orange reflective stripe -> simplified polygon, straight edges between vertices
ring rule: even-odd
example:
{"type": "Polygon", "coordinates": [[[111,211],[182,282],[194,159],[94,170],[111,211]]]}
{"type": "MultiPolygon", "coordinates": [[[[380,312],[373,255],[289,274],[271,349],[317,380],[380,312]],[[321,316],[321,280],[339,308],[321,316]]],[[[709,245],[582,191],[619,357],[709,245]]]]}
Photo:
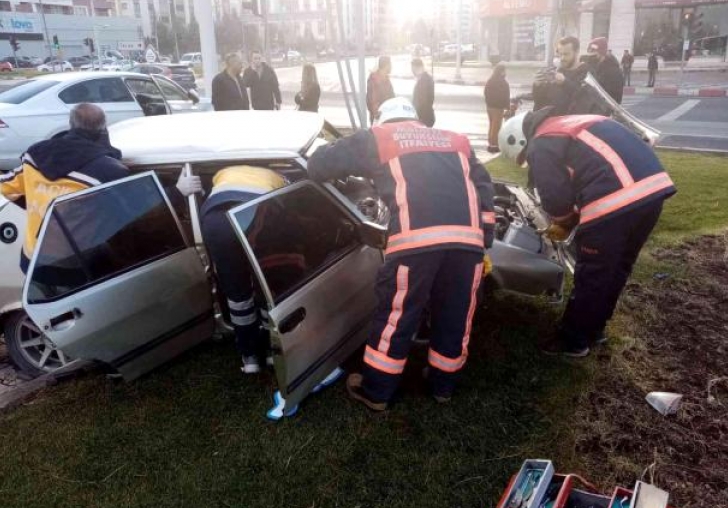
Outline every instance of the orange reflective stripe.
{"type": "Polygon", "coordinates": [[[479,227],[478,214],[479,207],[474,184],[470,177],[470,167],[468,159],[463,153],[458,153],[464,176],[464,180],[467,193],[471,220],[471,225],[474,227],[479,227]]]}
{"type": "Polygon", "coordinates": [[[591,148],[604,157],[614,170],[623,187],[628,187],[634,184],[634,180],[630,172],[618,154],[605,142],[588,131],[584,130],[577,135],[577,138],[586,144],[591,148]]]}
{"type": "Polygon", "coordinates": [[[496,220],[496,216],[494,212],[482,212],[481,215],[481,219],[484,224],[495,224],[496,220]]]}
{"type": "Polygon", "coordinates": [[[438,353],[432,349],[429,350],[428,359],[430,365],[442,371],[451,373],[459,371],[464,365],[466,360],[466,356],[461,356],[454,359],[448,358],[438,353]]]}
{"type": "Polygon", "coordinates": [[[389,254],[409,249],[452,243],[466,244],[483,247],[484,241],[482,229],[465,226],[436,226],[438,227],[423,228],[411,231],[407,233],[401,233],[394,235],[389,239],[386,253],[389,254]]]}
{"type": "Polygon", "coordinates": [[[674,185],[667,173],[662,172],[639,181],[627,188],[617,191],[587,205],[581,211],[581,218],[580,223],[584,224],[604,216],[614,211],[639,201],[645,197],[670,187],[674,185]]]}
{"type": "Polygon", "coordinates": [[[406,359],[399,360],[391,358],[388,356],[374,349],[367,345],[365,351],[364,362],[377,370],[390,374],[397,375],[402,373],[405,367],[406,359]]]}
{"type": "Polygon", "coordinates": [[[401,164],[399,158],[394,158],[389,161],[389,165],[393,178],[395,181],[395,194],[396,200],[399,210],[399,219],[402,233],[410,230],[410,221],[407,197],[407,186],[406,181],[403,175],[401,164]]]}
{"type": "Polygon", "coordinates": [[[393,298],[391,311],[386,325],[380,337],[378,350],[386,355],[389,351],[391,338],[397,329],[398,324],[403,312],[403,304],[408,291],[409,273],[409,267],[402,265],[398,267],[396,278],[396,284],[397,290],[393,298]]]}
{"type": "Polygon", "coordinates": [[[472,328],[472,322],[477,302],[477,291],[481,283],[483,271],[483,263],[479,263],[475,268],[472,287],[471,288],[471,296],[469,309],[467,317],[466,330],[462,342],[462,357],[467,359],[469,341],[472,328]]]}

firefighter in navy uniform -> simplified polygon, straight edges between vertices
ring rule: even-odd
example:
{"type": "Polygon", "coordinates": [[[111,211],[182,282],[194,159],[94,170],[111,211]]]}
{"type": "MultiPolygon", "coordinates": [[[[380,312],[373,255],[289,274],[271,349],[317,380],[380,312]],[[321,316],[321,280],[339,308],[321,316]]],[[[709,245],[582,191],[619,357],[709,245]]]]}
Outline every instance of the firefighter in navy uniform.
{"type": "Polygon", "coordinates": [[[513,117],[501,130],[499,144],[502,151],[521,165],[527,161],[544,209],[551,217],[552,223],[545,233],[551,240],[562,241],[568,238],[573,228],[578,225],[575,235],[576,261],[573,290],[562,318],[557,338],[541,345],[543,353],[582,357],[588,355],[590,345],[606,342],[605,329],[640,252],[659,218],[664,200],[675,194],[676,188],[650,146],[621,124],[604,116],[588,115],[550,116],[550,107],[537,112],[513,117]]]}
{"type": "Polygon", "coordinates": [[[227,216],[227,211],[267,193],[284,186],[286,182],[280,175],[268,169],[248,166],[234,166],[221,169],[213,178],[213,189],[201,209],[201,225],[205,244],[209,251],[216,270],[219,287],[227,301],[236,338],[236,346],[242,357],[242,372],[248,374],[260,372],[260,359],[265,357],[269,365],[273,363],[268,351],[268,340],[266,326],[267,314],[256,305],[253,287],[253,275],[246,255],[227,216]]]}
{"type": "Polygon", "coordinates": [[[378,306],[366,346],[362,374],[351,374],[347,380],[347,389],[351,397],[375,411],[385,410],[396,389],[405,366],[412,338],[417,331],[423,311],[428,304],[431,308],[432,330],[429,353],[429,380],[434,397],[439,402],[449,401],[455,387],[456,380],[467,359],[471,324],[477,301],[477,293],[483,274],[484,263],[490,266],[484,250],[492,244],[494,223],[492,182],[488,173],[475,157],[467,138],[451,132],[428,128],[418,121],[414,107],[406,99],[396,98],[385,101],[379,108],[378,125],[318,149],[309,160],[308,173],[313,180],[324,181],[354,175],[372,179],[392,213],[385,261],[377,280],[378,306]]]}

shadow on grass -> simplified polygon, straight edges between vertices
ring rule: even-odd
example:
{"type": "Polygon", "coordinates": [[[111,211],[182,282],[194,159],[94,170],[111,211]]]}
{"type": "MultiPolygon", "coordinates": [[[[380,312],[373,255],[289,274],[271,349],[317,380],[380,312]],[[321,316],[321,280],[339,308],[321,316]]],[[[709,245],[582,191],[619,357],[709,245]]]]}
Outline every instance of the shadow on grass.
{"type": "Polygon", "coordinates": [[[305,402],[298,417],[274,425],[264,419],[275,384],[271,376],[242,378],[231,344],[208,344],[133,384],[123,384],[95,375],[57,387],[28,406],[0,417],[2,433],[0,476],[3,480],[0,494],[9,506],[277,506],[385,506],[389,507],[494,506],[509,477],[526,457],[553,457],[566,467],[576,466],[568,420],[591,373],[590,362],[576,364],[541,358],[534,346],[539,330],[548,332],[558,311],[537,301],[496,294],[479,313],[471,342],[471,353],[458,394],[450,405],[440,406],[426,396],[419,378],[426,350],[416,350],[408,366],[401,399],[386,415],[374,415],[348,400],[341,383],[305,402]]]}

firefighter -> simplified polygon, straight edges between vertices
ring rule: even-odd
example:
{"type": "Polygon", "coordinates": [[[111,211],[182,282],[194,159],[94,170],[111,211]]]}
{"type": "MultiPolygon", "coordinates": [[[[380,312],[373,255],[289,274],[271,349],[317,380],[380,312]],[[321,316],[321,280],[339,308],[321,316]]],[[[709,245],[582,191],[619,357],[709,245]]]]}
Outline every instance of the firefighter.
{"type": "Polygon", "coordinates": [[[260,309],[255,300],[253,286],[253,274],[245,253],[227,216],[227,211],[285,185],[284,178],[269,169],[247,166],[231,166],[218,171],[213,178],[213,189],[201,209],[201,224],[204,240],[216,270],[219,288],[226,299],[235,333],[237,348],[242,357],[242,373],[252,374],[260,372],[261,358],[265,358],[268,364],[273,365],[267,346],[267,315],[264,309],[260,309]]]}
{"type": "Polygon", "coordinates": [[[309,160],[308,171],[311,178],[320,181],[345,178],[348,174],[371,178],[392,212],[385,262],[379,273],[377,283],[378,306],[365,350],[363,372],[349,375],[346,387],[351,397],[374,411],[385,411],[396,389],[405,366],[412,338],[417,331],[423,310],[429,304],[431,308],[432,330],[429,353],[429,380],[433,395],[438,402],[448,402],[454,390],[457,377],[466,362],[473,315],[476,307],[476,296],[483,274],[485,248],[492,244],[494,222],[492,185],[489,174],[476,158],[466,137],[452,132],[428,128],[418,121],[414,106],[407,99],[393,98],[380,105],[377,125],[319,148],[309,160]]]}
{"type": "Polygon", "coordinates": [[[540,197],[543,209],[551,216],[551,224],[544,234],[553,241],[565,241],[570,235],[572,229],[578,225],[574,238],[576,261],[573,290],[562,318],[557,336],[540,347],[544,353],[580,357],[589,355],[589,346],[606,342],[605,329],[640,252],[659,218],[664,200],[675,194],[676,188],[650,146],[621,124],[607,117],[595,115],[550,116],[551,107],[536,112],[517,116],[509,120],[501,130],[499,144],[502,152],[520,165],[527,163],[540,197]]]}

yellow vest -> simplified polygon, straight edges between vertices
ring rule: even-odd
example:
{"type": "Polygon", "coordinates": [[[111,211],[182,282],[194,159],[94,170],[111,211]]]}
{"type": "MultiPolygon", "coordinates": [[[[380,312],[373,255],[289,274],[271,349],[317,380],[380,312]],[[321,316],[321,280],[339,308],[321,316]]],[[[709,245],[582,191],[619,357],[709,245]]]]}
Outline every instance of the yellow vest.
{"type": "Polygon", "coordinates": [[[265,168],[241,165],[228,167],[221,170],[216,173],[213,179],[213,189],[212,194],[228,190],[238,190],[258,194],[263,194],[280,188],[286,185],[286,182],[280,175],[273,171],[265,168]]]}

